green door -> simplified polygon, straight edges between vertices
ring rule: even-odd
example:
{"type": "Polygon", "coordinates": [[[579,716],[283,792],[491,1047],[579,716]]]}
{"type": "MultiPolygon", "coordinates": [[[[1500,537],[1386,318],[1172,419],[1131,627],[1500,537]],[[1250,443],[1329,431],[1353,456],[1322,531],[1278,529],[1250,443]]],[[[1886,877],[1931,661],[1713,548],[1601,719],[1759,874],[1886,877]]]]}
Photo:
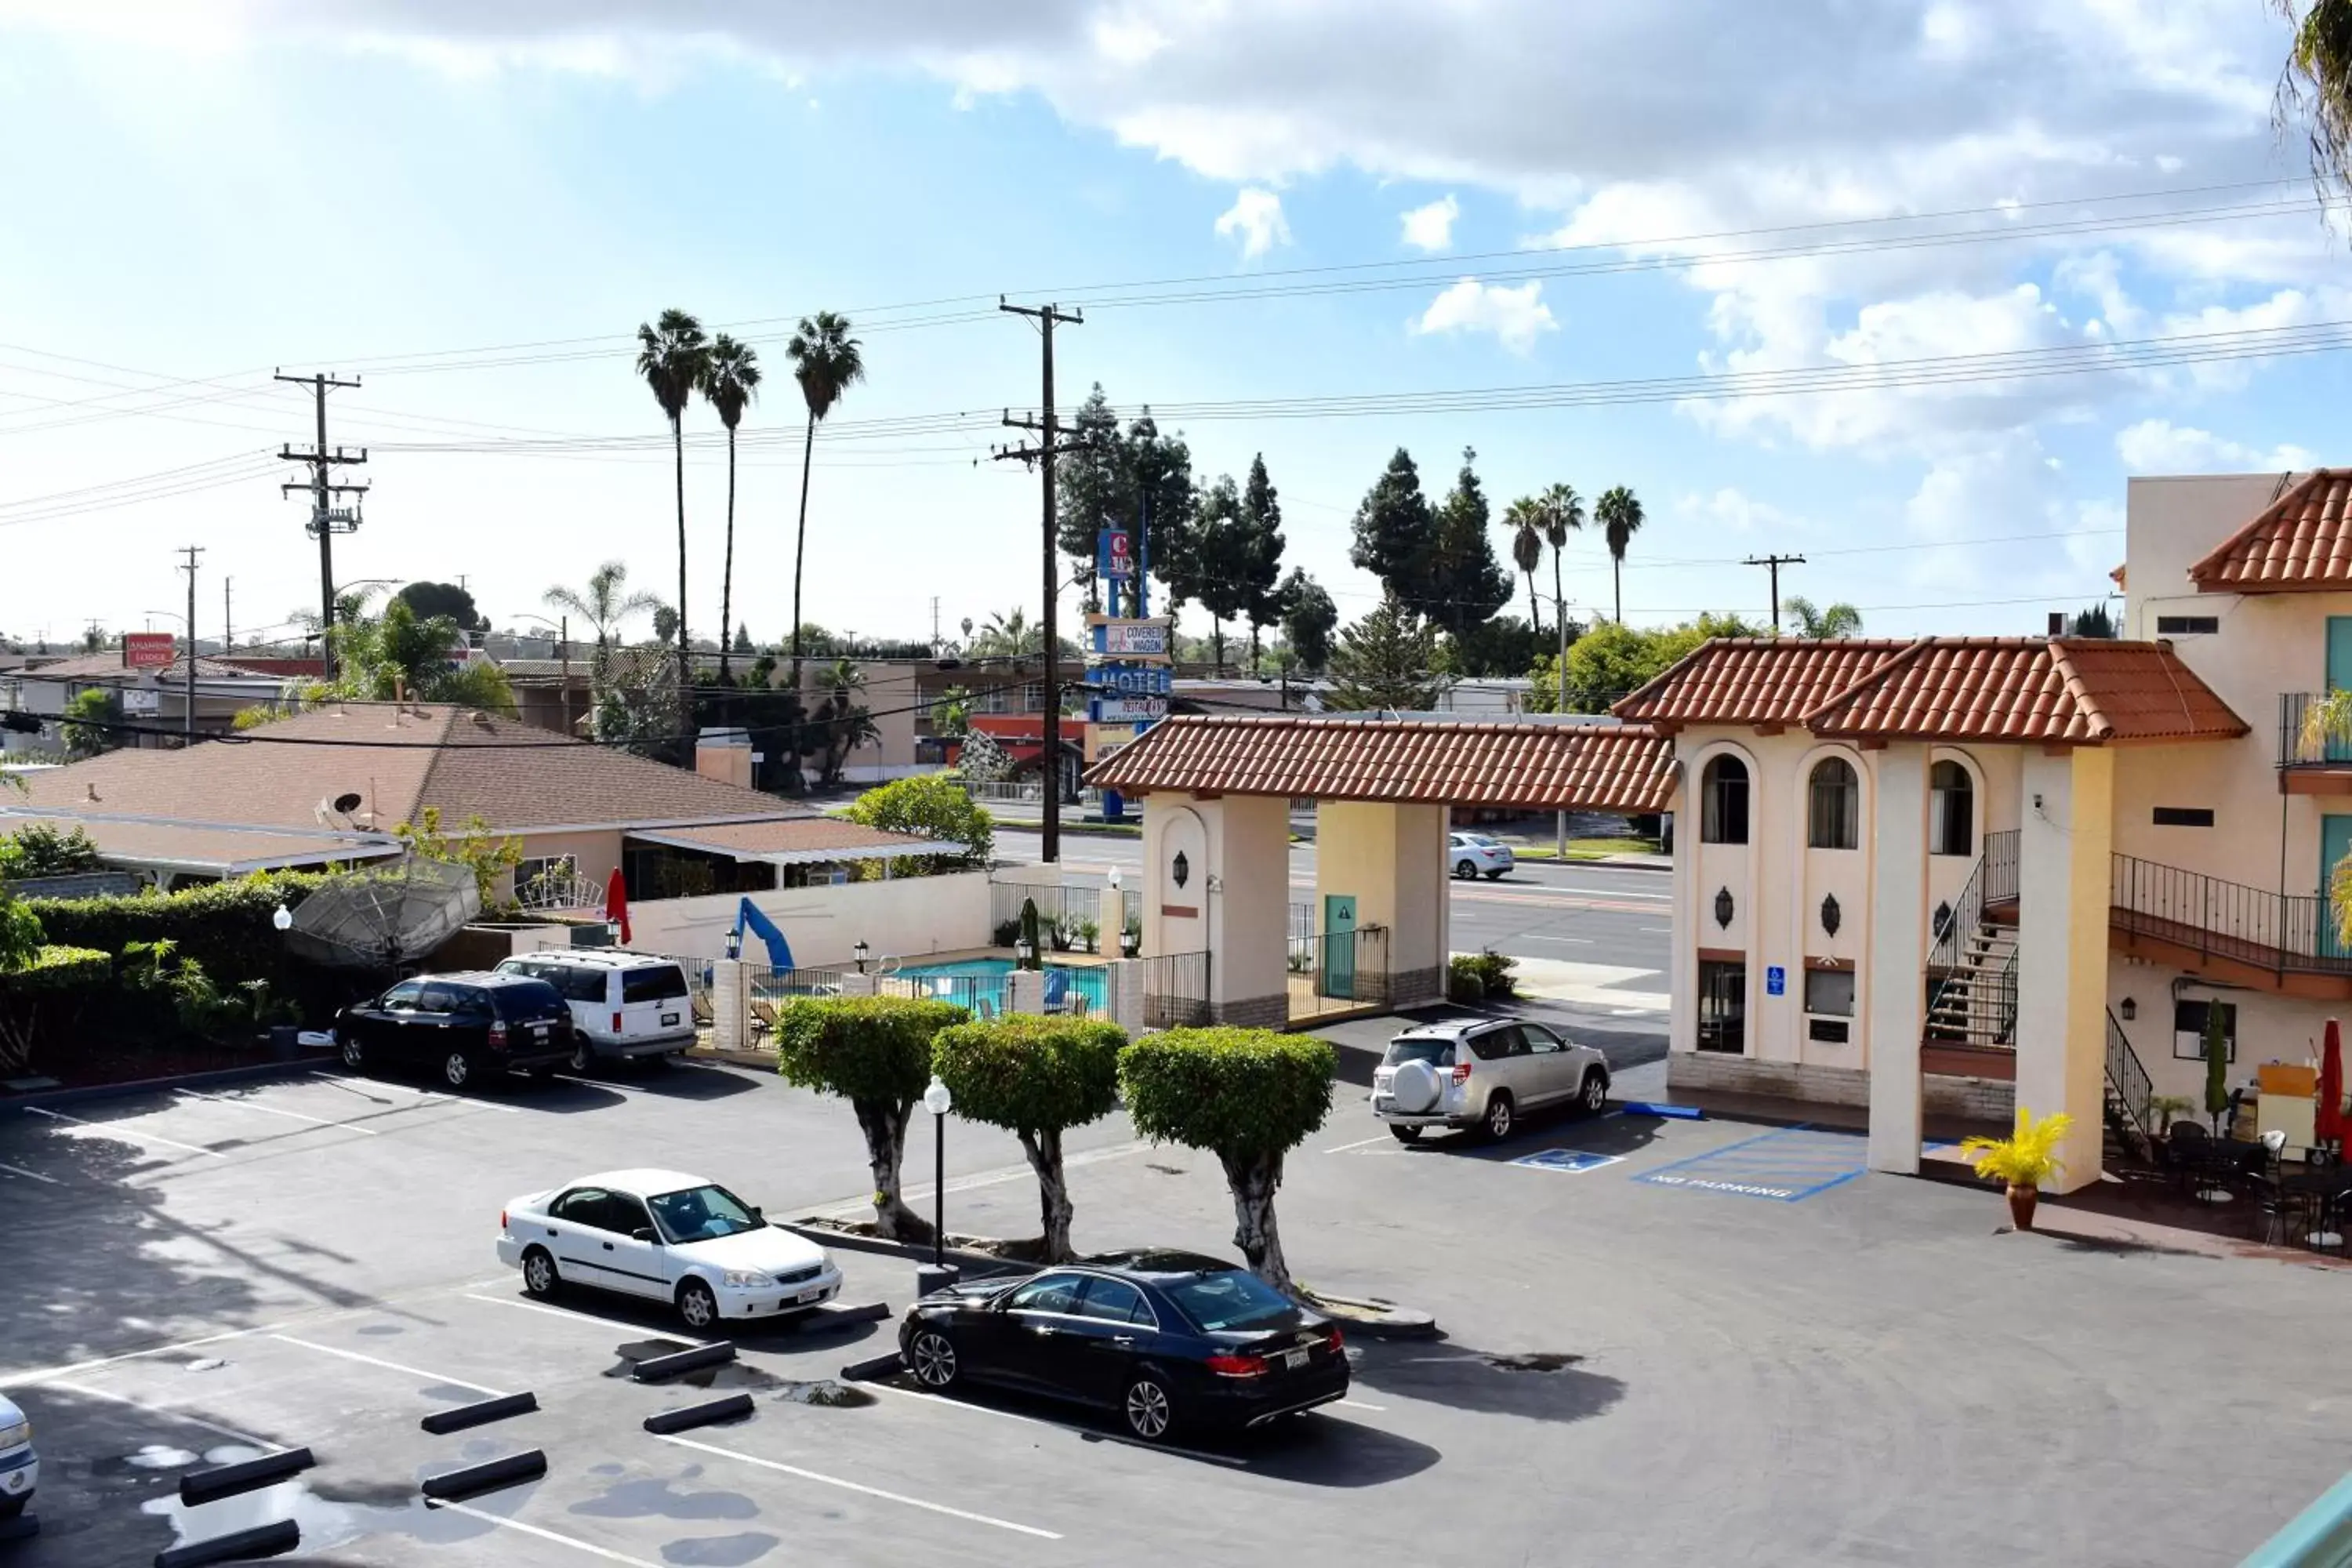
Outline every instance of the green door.
{"type": "MultiPolygon", "coordinates": [[[[1325,896],[1319,994],[1333,998],[1352,999],[1354,991],[1357,899],[1352,895],[1328,895],[1325,896]]],[[[2352,816],[2342,820],[2352,826],[2352,816]]]]}
{"type": "MultiPolygon", "coordinates": [[[[2352,616],[2329,616],[2326,626],[2326,691],[2331,692],[2352,690],[2352,616]]],[[[2331,763],[2352,763],[2352,737],[2339,733],[2327,736],[2325,742],[2325,759],[2331,763]]]]}
{"type": "Polygon", "coordinates": [[[2352,850],[2352,814],[2324,815],[2321,819],[2321,858],[2318,890],[2322,910],[2317,947],[2321,955],[2330,957],[2352,956],[2352,947],[2346,946],[2337,936],[2338,920],[2328,892],[2335,869],[2352,850]]]}

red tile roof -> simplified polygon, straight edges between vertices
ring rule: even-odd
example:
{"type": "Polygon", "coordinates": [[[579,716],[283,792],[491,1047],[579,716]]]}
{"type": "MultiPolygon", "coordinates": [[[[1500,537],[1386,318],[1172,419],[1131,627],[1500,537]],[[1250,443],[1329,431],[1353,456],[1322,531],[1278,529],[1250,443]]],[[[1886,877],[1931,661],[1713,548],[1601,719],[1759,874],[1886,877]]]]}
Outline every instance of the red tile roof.
{"type": "Polygon", "coordinates": [[[2352,589],[2352,469],[2314,469],[2188,571],[2200,591],[2252,594],[2352,589]]]}
{"type": "Polygon", "coordinates": [[[1801,724],[1817,734],[1857,739],[2099,743],[2113,742],[2223,739],[2247,734],[2249,728],[2180,661],[2168,644],[2084,638],[1927,638],[1906,644],[1852,643],[1851,677],[1842,687],[1823,691],[1821,676],[1842,662],[1823,649],[1839,646],[1798,639],[1717,639],[1705,645],[1617,709],[1620,713],[1665,725],[1801,724]]]}
{"type": "Polygon", "coordinates": [[[1595,809],[1643,813],[1665,810],[1674,784],[1672,742],[1654,729],[1640,725],[1339,719],[1324,717],[1217,715],[1170,717],[1091,770],[1088,782],[1132,795],[1160,791],[1418,804],[1595,809]]]}

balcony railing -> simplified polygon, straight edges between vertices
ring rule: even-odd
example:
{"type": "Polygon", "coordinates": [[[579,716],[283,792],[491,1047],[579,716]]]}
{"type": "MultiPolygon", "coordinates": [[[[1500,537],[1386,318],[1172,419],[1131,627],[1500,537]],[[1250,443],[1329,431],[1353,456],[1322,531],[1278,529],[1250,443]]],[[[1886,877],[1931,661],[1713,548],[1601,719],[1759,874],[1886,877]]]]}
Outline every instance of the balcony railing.
{"type": "Polygon", "coordinates": [[[2334,693],[2290,692],[2280,694],[2276,764],[2281,770],[2303,768],[2352,768],[2352,708],[2340,718],[2322,709],[2334,693]]]}
{"type": "Polygon", "coordinates": [[[2352,947],[2340,941],[2330,900],[2316,896],[2285,895],[2117,853],[2111,858],[2110,921],[2115,927],[2141,933],[2211,955],[2275,971],[2293,970],[2352,974],[2352,947]]]}

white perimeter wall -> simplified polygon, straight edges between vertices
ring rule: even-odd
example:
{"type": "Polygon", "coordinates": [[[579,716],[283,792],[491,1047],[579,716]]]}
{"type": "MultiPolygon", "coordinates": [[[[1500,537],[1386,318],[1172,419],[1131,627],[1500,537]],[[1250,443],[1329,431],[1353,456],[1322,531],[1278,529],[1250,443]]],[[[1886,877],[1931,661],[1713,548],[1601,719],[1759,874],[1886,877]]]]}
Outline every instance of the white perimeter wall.
{"type": "MultiPolygon", "coordinates": [[[[631,906],[633,948],[678,956],[723,957],[740,899],[747,896],[782,930],[801,966],[848,964],[857,941],[868,942],[874,961],[888,956],[909,957],[988,946],[989,876],[982,870],[850,884],[650,901],[631,906]]],[[[746,942],[747,957],[761,958],[764,952],[755,938],[746,942]]]]}

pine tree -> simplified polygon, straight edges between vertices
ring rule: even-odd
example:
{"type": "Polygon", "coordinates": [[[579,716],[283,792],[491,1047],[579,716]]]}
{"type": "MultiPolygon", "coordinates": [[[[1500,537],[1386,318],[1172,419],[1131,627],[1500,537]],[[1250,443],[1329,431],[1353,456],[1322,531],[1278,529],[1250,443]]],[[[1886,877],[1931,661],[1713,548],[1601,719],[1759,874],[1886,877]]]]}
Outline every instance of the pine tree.
{"type": "Polygon", "coordinates": [[[1425,574],[1424,613],[1457,638],[1490,619],[1511,596],[1511,584],[1496,554],[1489,533],[1490,508],[1474,468],[1475,450],[1465,447],[1455,484],[1435,513],[1434,537],[1425,574]]]}
{"type": "Polygon", "coordinates": [[[1281,620],[1285,602],[1278,587],[1286,542],[1281,528],[1282,519],[1277,493],[1268,476],[1262,454],[1255,455],[1241,497],[1239,518],[1242,534],[1238,553],[1242,574],[1241,613],[1250,626],[1250,673],[1256,674],[1261,649],[1261,628],[1281,620]]]}
{"type": "Polygon", "coordinates": [[[1338,711],[1427,710],[1434,707],[1444,683],[1436,672],[1437,643],[1435,628],[1392,595],[1362,619],[1344,629],[1328,662],[1333,686],[1328,706],[1338,711]]]}
{"type": "Polygon", "coordinates": [[[1351,563],[1379,578],[1387,593],[1408,604],[1418,605],[1425,599],[1427,562],[1435,523],[1409,451],[1400,447],[1358,508],[1352,525],[1351,563]]]}

